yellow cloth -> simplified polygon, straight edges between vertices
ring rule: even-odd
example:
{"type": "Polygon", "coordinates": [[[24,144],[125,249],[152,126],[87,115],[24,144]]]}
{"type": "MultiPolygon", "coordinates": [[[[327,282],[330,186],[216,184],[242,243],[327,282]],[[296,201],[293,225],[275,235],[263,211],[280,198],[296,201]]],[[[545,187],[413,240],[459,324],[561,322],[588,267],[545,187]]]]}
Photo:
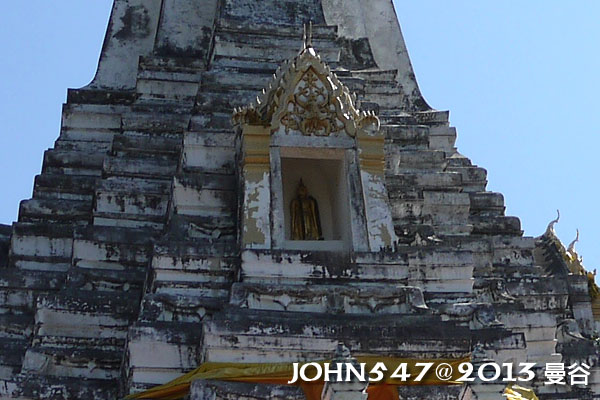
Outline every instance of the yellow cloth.
{"type": "MultiPolygon", "coordinates": [[[[147,391],[127,396],[126,399],[151,399],[174,400],[182,398],[189,393],[191,382],[195,380],[216,380],[266,384],[287,385],[293,376],[293,363],[224,363],[206,362],[196,369],[166,384],[151,389],[147,391]]],[[[387,369],[386,376],[392,374],[401,363],[408,363],[407,372],[412,375],[407,382],[387,378],[384,382],[371,383],[369,388],[370,400],[389,400],[398,398],[396,386],[405,385],[431,385],[460,384],[456,380],[460,375],[457,371],[458,365],[464,362],[468,362],[470,358],[446,360],[442,359],[431,360],[423,359],[407,359],[388,357],[357,357],[358,363],[366,363],[366,372],[370,371],[377,362],[383,362],[387,369]],[[422,368],[414,365],[418,362],[448,363],[453,367],[454,373],[451,379],[447,381],[441,381],[435,378],[434,365],[426,377],[420,382],[413,381],[422,368]]],[[[324,383],[321,381],[313,383],[299,383],[307,396],[307,400],[319,400],[322,388],[324,383]]],[[[317,361],[321,365],[327,361],[317,361]]]]}
{"type": "Polygon", "coordinates": [[[533,391],[533,390],[529,389],[516,385],[510,385],[504,390],[503,397],[507,397],[507,400],[539,400],[533,391]]]}

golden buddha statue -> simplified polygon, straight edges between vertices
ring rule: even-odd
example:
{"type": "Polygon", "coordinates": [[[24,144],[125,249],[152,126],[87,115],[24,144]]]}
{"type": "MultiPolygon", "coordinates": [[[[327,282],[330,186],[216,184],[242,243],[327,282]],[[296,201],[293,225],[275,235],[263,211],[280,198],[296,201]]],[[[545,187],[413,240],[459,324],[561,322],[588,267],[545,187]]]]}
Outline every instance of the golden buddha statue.
{"type": "Polygon", "coordinates": [[[308,191],[301,179],[297,189],[297,195],[291,202],[290,208],[291,222],[291,236],[292,240],[323,240],[319,212],[317,202],[313,197],[308,194],[308,191]]]}

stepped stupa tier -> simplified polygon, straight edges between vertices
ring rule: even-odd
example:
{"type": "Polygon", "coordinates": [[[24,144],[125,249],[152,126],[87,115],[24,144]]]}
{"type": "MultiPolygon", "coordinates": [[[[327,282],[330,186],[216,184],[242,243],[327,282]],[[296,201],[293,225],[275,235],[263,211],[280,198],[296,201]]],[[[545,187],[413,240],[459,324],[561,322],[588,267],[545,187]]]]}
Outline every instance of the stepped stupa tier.
{"type": "MultiPolygon", "coordinates": [[[[534,363],[535,379],[521,384],[541,400],[600,399],[597,334],[600,306],[597,289],[572,245],[565,248],[554,232],[555,220],[541,237],[524,237],[518,217],[506,216],[503,195],[486,190],[486,170],[473,164],[455,148],[456,130],[449,125],[448,112],[431,109],[419,91],[391,0],[115,0],[96,76],[87,87],[69,90],[62,114],[62,126],[54,147],[44,153],[42,171],[36,178],[32,198],[21,202],[17,223],[0,227],[0,399],[114,399],[162,385],[206,363],[286,363],[373,357],[507,363],[534,363]],[[588,385],[544,385],[548,363],[587,364],[590,372],[588,385]]],[[[306,399],[302,388],[275,384],[196,379],[188,388],[189,399],[306,399]]],[[[462,385],[400,386],[382,399],[502,399],[508,382],[476,380],[462,385]]],[[[322,399],[365,399],[361,386],[351,390],[328,385],[322,399]]]]}

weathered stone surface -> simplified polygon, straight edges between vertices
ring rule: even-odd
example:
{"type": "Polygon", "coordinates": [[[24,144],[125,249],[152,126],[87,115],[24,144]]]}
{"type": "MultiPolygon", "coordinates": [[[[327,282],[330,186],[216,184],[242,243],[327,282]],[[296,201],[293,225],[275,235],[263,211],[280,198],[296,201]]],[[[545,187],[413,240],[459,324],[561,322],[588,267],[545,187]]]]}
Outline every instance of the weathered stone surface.
{"type": "Polygon", "coordinates": [[[0,268],[5,268],[8,264],[8,259],[9,249],[12,231],[12,227],[7,225],[0,225],[0,268]]]}
{"type": "Polygon", "coordinates": [[[191,400],[285,400],[301,400],[306,398],[301,388],[295,387],[272,385],[260,385],[232,382],[206,381],[197,380],[192,383],[190,394],[191,400]]]}

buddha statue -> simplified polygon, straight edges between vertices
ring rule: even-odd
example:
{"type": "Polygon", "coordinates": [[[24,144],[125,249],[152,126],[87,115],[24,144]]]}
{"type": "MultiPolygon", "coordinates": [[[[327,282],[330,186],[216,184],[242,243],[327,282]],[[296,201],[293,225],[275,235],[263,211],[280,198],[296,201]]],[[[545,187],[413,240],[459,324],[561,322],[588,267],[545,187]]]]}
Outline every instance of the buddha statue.
{"type": "Polygon", "coordinates": [[[290,208],[291,222],[291,236],[292,240],[323,240],[321,225],[317,201],[313,197],[308,194],[308,190],[300,179],[295,198],[291,202],[290,208]]]}

